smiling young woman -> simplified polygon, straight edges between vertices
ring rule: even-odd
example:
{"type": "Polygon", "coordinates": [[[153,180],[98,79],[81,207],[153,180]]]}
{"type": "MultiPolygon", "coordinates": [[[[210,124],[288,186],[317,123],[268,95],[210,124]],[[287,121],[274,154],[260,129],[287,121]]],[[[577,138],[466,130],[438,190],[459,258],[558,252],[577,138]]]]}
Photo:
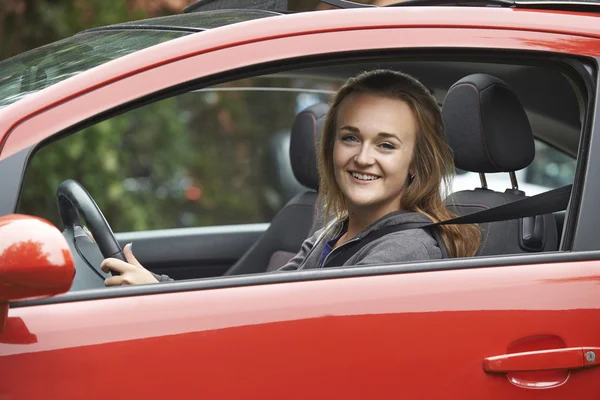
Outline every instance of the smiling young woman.
{"type": "MultiPolygon", "coordinates": [[[[471,225],[444,225],[428,230],[418,226],[455,217],[443,203],[441,190],[443,182],[449,180],[454,173],[453,157],[444,136],[441,110],[427,88],[411,76],[388,70],[374,70],[348,80],[335,96],[326,118],[319,148],[320,195],[325,204],[326,226],[304,241],[300,250],[281,270],[295,270],[345,265],[350,266],[392,263],[474,255],[479,247],[480,235],[478,227],[471,225]]],[[[120,275],[110,277],[104,282],[108,285],[151,283],[173,280],[165,275],[158,276],[145,269],[134,257],[129,244],[123,250],[128,262],[108,258],[102,264],[102,269],[119,271],[120,275]]]]}
{"type": "Polygon", "coordinates": [[[333,133],[333,173],[335,177],[335,183],[344,197],[344,204],[349,217],[348,230],[346,234],[349,238],[354,237],[363,230],[372,222],[400,209],[402,194],[415,171],[412,165],[414,148],[418,132],[418,127],[409,106],[405,102],[381,97],[366,93],[351,93],[340,106],[337,116],[337,131],[333,133]]]}
{"type": "MultiPolygon", "coordinates": [[[[374,70],[348,80],[335,96],[325,122],[319,155],[320,193],[326,204],[326,215],[333,215],[335,220],[328,228],[338,234],[334,249],[353,238],[362,239],[374,230],[387,226],[422,221],[437,222],[455,217],[443,203],[441,190],[443,182],[449,183],[455,172],[452,154],[444,136],[441,110],[427,88],[411,76],[388,70],[374,70]]],[[[398,231],[379,239],[362,250],[371,252],[368,262],[387,262],[441,257],[441,253],[435,250],[428,233],[421,229],[398,231]],[[383,253],[374,259],[374,244],[378,244],[383,253]],[[394,242],[404,244],[399,251],[393,251],[394,242]],[[390,249],[383,251],[388,244],[390,249]]],[[[437,228],[449,257],[465,257],[474,255],[479,247],[480,235],[478,227],[471,225],[444,225],[437,228]]]]}

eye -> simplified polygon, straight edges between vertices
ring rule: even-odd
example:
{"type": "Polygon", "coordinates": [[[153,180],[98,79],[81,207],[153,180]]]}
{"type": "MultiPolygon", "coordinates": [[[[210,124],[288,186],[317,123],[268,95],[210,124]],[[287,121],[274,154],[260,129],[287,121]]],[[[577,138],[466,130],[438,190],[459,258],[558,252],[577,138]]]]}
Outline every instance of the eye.
{"type": "Polygon", "coordinates": [[[396,146],[394,144],[387,142],[383,142],[385,143],[381,143],[380,146],[383,149],[388,150],[392,150],[396,149],[396,146]]]}
{"type": "Polygon", "coordinates": [[[358,142],[358,140],[355,136],[351,135],[343,135],[341,139],[344,142],[358,142]]]}

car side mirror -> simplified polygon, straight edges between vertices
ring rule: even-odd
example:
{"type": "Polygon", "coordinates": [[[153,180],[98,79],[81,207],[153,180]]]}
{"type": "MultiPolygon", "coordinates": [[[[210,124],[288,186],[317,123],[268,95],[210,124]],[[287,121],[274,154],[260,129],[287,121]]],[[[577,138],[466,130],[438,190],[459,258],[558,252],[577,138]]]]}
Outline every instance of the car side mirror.
{"type": "Polygon", "coordinates": [[[10,301],[48,297],[68,291],[72,283],[75,271],[73,259],[67,241],[58,229],[49,222],[39,218],[16,214],[12,214],[0,217],[0,333],[3,330],[8,313],[10,301]]]}

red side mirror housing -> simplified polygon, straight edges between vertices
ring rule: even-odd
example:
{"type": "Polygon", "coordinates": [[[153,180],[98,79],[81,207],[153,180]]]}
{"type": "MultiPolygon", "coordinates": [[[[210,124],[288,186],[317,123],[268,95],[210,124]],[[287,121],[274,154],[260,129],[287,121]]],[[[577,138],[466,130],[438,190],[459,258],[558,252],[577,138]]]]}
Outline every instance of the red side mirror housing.
{"type": "Polygon", "coordinates": [[[75,270],[72,256],[67,241],[58,229],[50,223],[42,219],[30,216],[15,214],[0,217],[0,331],[2,330],[8,311],[8,305],[10,301],[33,298],[48,297],[68,291],[73,281],[75,270]]]}

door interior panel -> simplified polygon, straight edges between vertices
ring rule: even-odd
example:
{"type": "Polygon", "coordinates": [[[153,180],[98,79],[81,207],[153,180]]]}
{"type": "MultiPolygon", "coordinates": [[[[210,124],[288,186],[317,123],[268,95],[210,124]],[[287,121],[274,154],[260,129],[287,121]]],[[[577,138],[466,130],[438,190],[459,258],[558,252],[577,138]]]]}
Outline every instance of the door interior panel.
{"type": "Polygon", "coordinates": [[[122,247],[131,242],[133,252],[137,259],[147,268],[156,274],[166,274],[175,279],[189,279],[220,276],[244,254],[268,228],[269,224],[257,224],[220,226],[119,233],[115,235],[122,247]]]}

